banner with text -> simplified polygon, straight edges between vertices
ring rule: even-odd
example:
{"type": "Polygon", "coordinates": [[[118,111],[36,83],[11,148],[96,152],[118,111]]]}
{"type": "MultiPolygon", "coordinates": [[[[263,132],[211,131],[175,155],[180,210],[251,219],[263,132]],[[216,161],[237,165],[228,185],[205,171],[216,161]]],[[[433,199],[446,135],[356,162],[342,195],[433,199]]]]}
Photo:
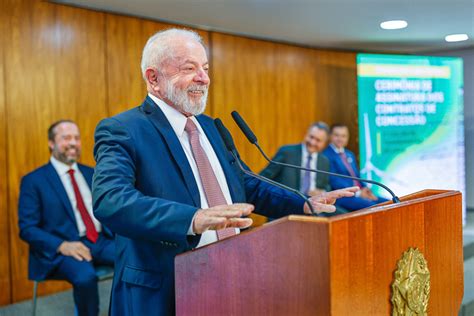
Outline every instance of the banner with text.
{"type": "MultiPolygon", "coordinates": [[[[365,54],[357,54],[358,86],[360,163],[362,177],[381,181],[392,189],[399,196],[425,189],[449,189],[462,191],[464,196],[465,184],[463,105],[463,64],[461,58],[365,54]]],[[[385,191],[377,187],[371,187],[378,195],[387,196],[385,191]]]]}

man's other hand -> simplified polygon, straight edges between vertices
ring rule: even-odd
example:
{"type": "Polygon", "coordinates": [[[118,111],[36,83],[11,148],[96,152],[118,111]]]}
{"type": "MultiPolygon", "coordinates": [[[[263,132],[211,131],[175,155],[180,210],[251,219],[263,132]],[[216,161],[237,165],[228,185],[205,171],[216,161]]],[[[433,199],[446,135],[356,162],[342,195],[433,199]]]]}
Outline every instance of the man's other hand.
{"type": "Polygon", "coordinates": [[[215,206],[207,209],[201,209],[196,212],[193,223],[193,232],[197,234],[201,234],[207,230],[217,230],[230,227],[241,228],[249,227],[252,223],[252,219],[248,218],[242,218],[240,217],[249,215],[254,209],[254,205],[243,203],[235,203],[237,204],[215,206]]]}
{"type": "Polygon", "coordinates": [[[75,258],[76,260],[81,261],[85,260],[87,261],[91,261],[92,257],[89,248],[86,246],[81,242],[71,242],[65,241],[58,247],[58,252],[65,256],[71,256],[75,258]]]}
{"type": "Polygon", "coordinates": [[[365,198],[370,200],[375,201],[378,199],[369,188],[365,187],[361,189],[360,197],[365,198]]]}
{"type": "MultiPolygon", "coordinates": [[[[336,208],[333,204],[335,203],[338,198],[346,197],[350,197],[354,196],[359,189],[356,185],[352,187],[346,188],[322,193],[318,195],[313,196],[309,199],[314,209],[317,214],[325,212],[326,213],[331,213],[335,212],[336,208]]],[[[311,214],[311,211],[305,202],[304,209],[305,214],[311,214]]]]}

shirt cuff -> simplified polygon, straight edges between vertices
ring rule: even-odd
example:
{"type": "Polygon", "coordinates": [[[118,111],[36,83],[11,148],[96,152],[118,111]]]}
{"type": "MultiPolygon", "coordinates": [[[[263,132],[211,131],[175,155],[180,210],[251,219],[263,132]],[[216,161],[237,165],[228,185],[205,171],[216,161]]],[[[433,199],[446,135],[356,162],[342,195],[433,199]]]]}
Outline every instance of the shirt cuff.
{"type": "Polygon", "coordinates": [[[196,235],[194,231],[193,230],[193,226],[195,217],[197,213],[198,212],[196,212],[193,217],[190,225],[187,232],[187,235],[194,236],[196,235]]]}

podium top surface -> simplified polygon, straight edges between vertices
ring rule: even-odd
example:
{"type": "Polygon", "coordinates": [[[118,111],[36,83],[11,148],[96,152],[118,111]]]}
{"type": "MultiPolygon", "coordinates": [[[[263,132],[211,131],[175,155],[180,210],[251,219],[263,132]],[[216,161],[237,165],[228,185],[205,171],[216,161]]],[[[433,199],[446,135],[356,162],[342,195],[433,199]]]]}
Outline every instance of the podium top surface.
{"type": "Polygon", "coordinates": [[[276,221],[277,223],[281,220],[310,222],[331,222],[343,220],[350,218],[362,216],[370,214],[387,211],[402,206],[406,206],[414,204],[423,203],[431,200],[440,199],[450,196],[461,194],[461,192],[453,190],[441,190],[427,189],[407,195],[400,198],[401,203],[394,204],[391,200],[371,207],[345,214],[338,215],[330,217],[323,217],[300,215],[291,215],[276,221]]]}

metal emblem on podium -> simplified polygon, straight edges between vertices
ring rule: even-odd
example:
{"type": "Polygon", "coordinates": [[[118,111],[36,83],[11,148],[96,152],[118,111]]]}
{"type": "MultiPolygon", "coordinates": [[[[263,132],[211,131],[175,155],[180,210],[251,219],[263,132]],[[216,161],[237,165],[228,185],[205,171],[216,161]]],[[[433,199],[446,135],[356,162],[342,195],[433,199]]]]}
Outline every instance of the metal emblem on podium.
{"type": "Polygon", "coordinates": [[[430,295],[430,274],[427,263],[422,253],[416,248],[409,248],[403,255],[397,264],[397,269],[395,272],[395,278],[392,284],[392,295],[391,299],[392,305],[392,316],[411,315],[427,315],[428,303],[430,295]]]}

